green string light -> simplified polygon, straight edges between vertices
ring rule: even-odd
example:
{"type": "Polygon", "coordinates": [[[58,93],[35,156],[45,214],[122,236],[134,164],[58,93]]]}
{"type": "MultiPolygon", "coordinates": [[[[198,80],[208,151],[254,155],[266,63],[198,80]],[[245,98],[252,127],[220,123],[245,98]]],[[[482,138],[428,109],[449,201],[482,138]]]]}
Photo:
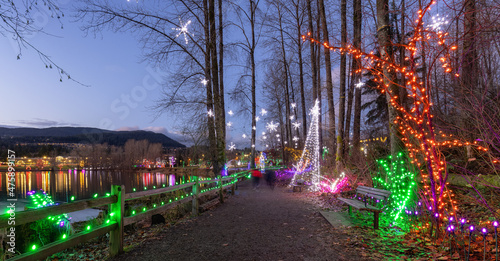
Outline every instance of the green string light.
{"type": "Polygon", "coordinates": [[[415,173],[406,168],[411,165],[405,163],[404,154],[399,152],[396,160],[392,161],[392,156],[388,156],[387,159],[381,159],[377,161],[379,168],[377,176],[373,178],[375,188],[376,187],[381,187],[392,192],[389,199],[389,215],[394,222],[401,223],[402,219],[401,213],[409,207],[408,205],[416,195],[414,193],[414,189],[416,185],[415,178],[416,177],[415,173]]]}
{"type": "Polygon", "coordinates": [[[33,251],[37,249],[37,246],[36,245],[32,245],[31,249],[33,250],[33,251]]]}

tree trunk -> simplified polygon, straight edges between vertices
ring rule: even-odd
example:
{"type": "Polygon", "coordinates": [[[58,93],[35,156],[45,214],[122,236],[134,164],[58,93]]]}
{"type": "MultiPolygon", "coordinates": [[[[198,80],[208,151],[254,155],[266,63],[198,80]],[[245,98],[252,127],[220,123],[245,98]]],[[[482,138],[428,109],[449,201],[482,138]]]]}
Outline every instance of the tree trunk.
{"type": "MultiPolygon", "coordinates": [[[[317,100],[317,88],[318,90],[317,83],[317,70],[316,55],[315,48],[316,44],[310,43],[311,68],[312,72],[312,82],[313,96],[313,100],[317,100]]],[[[313,21],[312,20],[311,0],[307,0],[308,23],[308,28],[310,36],[310,37],[314,37],[313,21]]],[[[307,133],[307,127],[305,132],[304,130],[304,140],[307,133]]]]}
{"type": "Polygon", "coordinates": [[[251,34],[252,41],[250,49],[251,76],[251,86],[252,118],[252,123],[251,144],[251,167],[255,169],[255,163],[256,131],[256,85],[255,50],[255,11],[256,7],[253,0],[249,0],[250,4],[250,12],[251,34]]]}
{"type": "MultiPolygon", "coordinates": [[[[290,114],[291,116],[290,107],[290,96],[289,79],[289,75],[288,64],[286,56],[285,42],[282,25],[282,15],[281,9],[279,5],[277,5],[278,11],[278,17],[280,34],[281,42],[281,48],[283,63],[284,74],[285,84],[285,123],[286,121],[285,127],[284,125],[287,139],[290,139],[291,135],[291,127],[290,114]]],[[[282,139],[286,138],[282,135],[282,139]]],[[[282,160],[285,161],[285,159],[282,160]]]]}
{"type": "MultiPolygon", "coordinates": [[[[344,153],[343,151],[344,127],[345,105],[345,95],[346,73],[346,56],[345,52],[341,52],[340,71],[340,77],[339,100],[339,117],[337,135],[336,165],[337,174],[341,172],[343,168],[343,157],[344,153]]],[[[347,38],[346,13],[346,0],[341,0],[341,47],[344,51],[346,47],[347,38]]],[[[356,16],[352,19],[356,20],[356,16]]]]}
{"type": "MultiPolygon", "coordinates": [[[[318,76],[317,83],[317,98],[319,101],[319,113],[318,117],[319,133],[319,144],[320,150],[322,149],[323,145],[323,135],[322,114],[322,93],[321,72],[321,50],[319,45],[316,50],[316,52],[318,56],[316,60],[317,64],[316,69],[317,67],[317,78],[318,76]]],[[[321,39],[321,26],[320,17],[318,14],[316,23],[317,25],[317,40],[321,39]]]]}
{"type": "MultiPolygon", "coordinates": [[[[344,145],[346,146],[344,150],[346,155],[349,155],[349,152],[351,149],[349,145],[350,139],[351,139],[350,134],[351,129],[352,109],[353,100],[354,94],[354,86],[353,75],[351,74],[349,78],[350,80],[347,86],[348,86],[347,108],[344,132],[344,145]]],[[[351,57],[349,67],[349,71],[353,71],[352,67],[353,65],[354,57],[351,57]]]]}
{"type": "Polygon", "coordinates": [[[223,113],[224,102],[221,98],[219,86],[219,77],[217,55],[217,36],[215,16],[215,4],[214,0],[209,0],[209,12],[210,34],[211,67],[212,77],[212,88],[214,99],[214,108],[216,132],[216,142],[217,140],[216,148],[217,152],[216,156],[216,160],[213,165],[214,175],[220,175],[220,172],[225,161],[225,139],[224,135],[225,131],[225,125],[223,113]]]}
{"type": "MultiPolygon", "coordinates": [[[[301,24],[300,18],[299,16],[300,0],[299,0],[296,5],[296,10],[295,8],[296,15],[297,21],[296,19],[297,25],[297,49],[299,61],[299,84],[301,100],[302,120],[302,124],[304,136],[305,138],[305,134],[307,131],[307,118],[305,100],[304,80],[303,63],[302,51],[301,24]]],[[[308,1],[310,5],[310,0],[308,0],[308,1]]],[[[298,115],[295,116],[298,118],[298,115]]]]}
{"type": "MultiPolygon", "coordinates": [[[[395,122],[399,114],[395,107],[391,106],[391,97],[397,96],[400,97],[399,88],[394,82],[395,78],[394,72],[389,70],[387,65],[383,65],[383,84],[390,87],[387,88],[386,97],[388,105],[389,127],[391,152],[392,158],[395,159],[397,154],[403,147],[400,134],[397,123],[395,122]]],[[[394,61],[392,49],[390,25],[389,22],[389,11],[388,0],[377,0],[377,33],[380,50],[380,54],[383,59],[389,62],[394,61]]]]}
{"type": "MultiPolygon", "coordinates": [[[[206,42],[205,61],[205,79],[209,82],[206,84],[207,98],[207,112],[212,112],[213,114],[214,109],[213,102],[212,85],[212,81],[210,72],[211,62],[211,57],[210,59],[211,52],[210,35],[209,16],[207,0],[203,0],[204,14],[204,21],[205,19],[204,28],[206,42]]],[[[216,160],[217,150],[216,152],[217,143],[215,135],[215,127],[214,118],[208,115],[207,120],[209,139],[209,150],[211,155],[210,159],[212,166],[216,160]]]]}
{"type": "MultiPolygon", "coordinates": [[[[222,113],[221,111],[222,118],[222,122],[224,123],[226,122],[225,115],[225,109],[224,88],[224,84],[223,71],[224,73],[223,65],[224,55],[223,57],[224,51],[223,30],[223,21],[222,4],[222,0],[218,0],[219,26],[219,85],[220,95],[222,103],[222,113]]],[[[224,126],[223,130],[224,130],[223,134],[224,140],[225,142],[226,133],[226,129],[224,126]]]]}
{"type": "Polygon", "coordinates": [[[326,76],[326,84],[328,104],[329,116],[329,125],[328,129],[329,133],[329,142],[328,146],[330,151],[333,151],[335,144],[335,131],[335,111],[333,93],[332,75],[331,68],[331,64],[329,44],[329,36],[327,24],[325,11],[324,0],[319,0],[319,9],[321,22],[323,33],[323,43],[327,45],[324,49],[326,76]]]}
{"type": "MultiPolygon", "coordinates": [[[[478,74],[477,65],[478,61],[477,57],[476,44],[476,12],[475,5],[477,0],[464,0],[464,36],[461,66],[462,66],[461,84],[462,86],[460,96],[462,97],[460,101],[462,108],[466,108],[470,102],[470,97],[474,95],[474,90],[478,89],[478,74]]],[[[462,126],[466,139],[470,140],[474,139],[471,130],[473,129],[471,117],[466,109],[461,109],[461,114],[462,126]]]]}
{"type": "MultiPolygon", "coordinates": [[[[360,137],[361,115],[361,88],[355,88],[354,101],[354,110],[353,133],[353,156],[356,160],[360,160],[360,137]]],[[[362,25],[361,8],[361,0],[354,0],[353,3],[353,46],[357,49],[361,49],[361,29],[362,25]]],[[[361,62],[360,58],[355,58],[353,61],[353,78],[352,83],[355,84],[361,79],[361,62]]]]}

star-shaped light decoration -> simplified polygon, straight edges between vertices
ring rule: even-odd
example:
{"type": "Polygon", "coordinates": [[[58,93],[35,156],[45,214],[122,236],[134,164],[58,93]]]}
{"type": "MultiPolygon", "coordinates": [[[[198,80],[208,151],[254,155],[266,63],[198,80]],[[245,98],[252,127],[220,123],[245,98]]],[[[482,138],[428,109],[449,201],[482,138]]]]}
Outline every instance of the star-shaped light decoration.
{"type": "Polygon", "coordinates": [[[292,124],[295,129],[299,129],[301,124],[300,122],[296,122],[292,123],[292,124]]]}
{"type": "Polygon", "coordinates": [[[269,122],[271,123],[267,123],[266,128],[270,131],[276,131],[279,124],[277,123],[273,123],[273,121],[269,122]]]}
{"type": "Polygon", "coordinates": [[[232,126],[232,122],[228,122],[227,125],[227,127],[231,127],[232,126]]]}
{"type": "Polygon", "coordinates": [[[244,133],[242,136],[243,139],[246,139],[247,137],[246,133],[245,135],[244,133]]]}
{"type": "Polygon", "coordinates": [[[290,118],[290,120],[293,120],[295,116],[293,115],[291,115],[290,118]]]}
{"type": "Polygon", "coordinates": [[[266,143],[266,148],[269,147],[268,143],[267,145],[266,143]]]}
{"type": "Polygon", "coordinates": [[[250,146],[253,148],[255,148],[255,145],[253,144],[250,146]]]}
{"type": "Polygon", "coordinates": [[[280,134],[276,134],[276,137],[280,137],[280,134]]]}
{"type": "Polygon", "coordinates": [[[278,137],[277,141],[280,142],[281,141],[278,137]]]}
{"type": "Polygon", "coordinates": [[[260,117],[258,116],[255,117],[256,122],[258,122],[260,119],[260,117]]]}
{"type": "Polygon", "coordinates": [[[437,14],[431,18],[432,20],[432,21],[428,27],[435,31],[439,31],[443,28],[440,26],[446,25],[450,22],[447,20],[446,21],[446,17],[440,17],[439,14],[437,14]]]}
{"type": "Polygon", "coordinates": [[[188,22],[184,24],[180,18],[179,19],[180,27],[174,28],[171,29],[178,31],[176,38],[180,36],[182,34],[184,35],[185,43],[188,44],[188,36],[190,33],[193,37],[195,35],[189,32],[187,27],[191,22],[191,20],[188,20],[188,22]]]}
{"type": "Polygon", "coordinates": [[[262,135],[266,135],[266,133],[264,132],[262,132],[262,135]]]}
{"type": "Polygon", "coordinates": [[[267,111],[263,108],[262,107],[260,114],[262,115],[260,116],[265,116],[267,113],[267,111]]]}
{"type": "Polygon", "coordinates": [[[263,136],[263,139],[266,140],[267,138],[267,136],[263,136]]]}
{"type": "Polygon", "coordinates": [[[232,110],[229,110],[228,114],[231,116],[234,114],[232,110]]]}
{"type": "Polygon", "coordinates": [[[293,138],[293,142],[294,140],[295,142],[299,140],[300,139],[296,136],[294,136],[293,138]]]}
{"type": "Polygon", "coordinates": [[[201,78],[201,81],[200,81],[205,87],[208,83],[208,80],[204,79],[206,78],[201,78]]]}
{"type": "Polygon", "coordinates": [[[287,144],[287,141],[284,141],[284,144],[287,144]]]}
{"type": "Polygon", "coordinates": [[[210,110],[207,112],[208,117],[214,117],[214,113],[213,113],[212,109],[208,109],[210,110]]]}
{"type": "Polygon", "coordinates": [[[252,129],[255,130],[256,130],[256,126],[253,126],[252,129]]]}
{"type": "Polygon", "coordinates": [[[294,108],[296,107],[296,103],[291,103],[291,107],[294,108]]]}
{"type": "Polygon", "coordinates": [[[236,146],[232,141],[229,146],[228,144],[228,149],[231,151],[237,148],[236,147],[236,146]]]}
{"type": "Polygon", "coordinates": [[[357,88],[361,88],[366,84],[360,80],[359,81],[359,82],[355,84],[355,87],[357,88]]]}

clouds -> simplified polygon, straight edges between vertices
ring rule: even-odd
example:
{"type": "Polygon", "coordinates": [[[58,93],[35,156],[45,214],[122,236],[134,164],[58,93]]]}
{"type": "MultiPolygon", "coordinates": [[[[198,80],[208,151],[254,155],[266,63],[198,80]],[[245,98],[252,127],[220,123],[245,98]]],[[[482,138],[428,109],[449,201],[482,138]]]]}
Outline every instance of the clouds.
{"type": "Polygon", "coordinates": [[[80,127],[80,124],[64,122],[62,121],[58,121],[39,118],[35,118],[31,120],[19,120],[18,123],[26,127],[42,128],[57,127],[80,127]]]}
{"type": "Polygon", "coordinates": [[[125,126],[121,127],[117,129],[114,130],[116,131],[135,131],[140,130],[138,126],[125,126]]]}
{"type": "Polygon", "coordinates": [[[163,134],[168,133],[168,130],[164,127],[156,127],[150,126],[145,128],[144,129],[144,130],[153,132],[157,133],[161,133],[163,134]]]}

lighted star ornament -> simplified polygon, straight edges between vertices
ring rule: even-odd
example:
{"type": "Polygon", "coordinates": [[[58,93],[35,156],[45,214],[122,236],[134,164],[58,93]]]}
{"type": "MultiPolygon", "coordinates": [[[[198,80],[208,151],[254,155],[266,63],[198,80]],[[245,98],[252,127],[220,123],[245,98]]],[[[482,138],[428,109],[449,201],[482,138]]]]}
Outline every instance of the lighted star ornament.
{"type": "Polygon", "coordinates": [[[200,82],[205,86],[208,84],[208,80],[207,80],[204,78],[202,78],[200,82]]]}
{"type": "Polygon", "coordinates": [[[299,129],[301,124],[300,122],[296,122],[292,123],[292,124],[295,129],[299,129]]]}
{"type": "Polygon", "coordinates": [[[176,38],[183,34],[185,41],[186,44],[188,44],[188,36],[190,33],[193,37],[195,35],[189,32],[187,27],[191,22],[191,20],[188,20],[188,22],[184,24],[179,17],[179,21],[180,27],[175,28],[171,28],[174,30],[178,32],[176,36],[176,38]]]}
{"type": "Polygon", "coordinates": [[[228,144],[228,149],[231,151],[237,148],[236,147],[236,146],[232,141],[229,146],[228,144]]]}
{"type": "Polygon", "coordinates": [[[262,115],[260,116],[265,116],[267,113],[267,111],[263,108],[262,107],[260,114],[262,115]]]}
{"type": "Polygon", "coordinates": [[[213,111],[210,109],[207,113],[208,117],[213,117],[214,115],[213,111]]]}
{"type": "Polygon", "coordinates": [[[276,131],[278,126],[278,123],[273,123],[273,121],[269,122],[271,123],[267,123],[266,128],[270,131],[276,131]]]}
{"type": "Polygon", "coordinates": [[[355,84],[355,87],[359,89],[360,88],[361,88],[366,84],[360,80],[359,82],[355,84]]]}
{"type": "Polygon", "coordinates": [[[432,22],[428,27],[435,31],[440,31],[442,28],[442,26],[446,25],[450,22],[446,20],[446,17],[440,17],[439,14],[437,14],[431,18],[432,20],[432,22]]]}

